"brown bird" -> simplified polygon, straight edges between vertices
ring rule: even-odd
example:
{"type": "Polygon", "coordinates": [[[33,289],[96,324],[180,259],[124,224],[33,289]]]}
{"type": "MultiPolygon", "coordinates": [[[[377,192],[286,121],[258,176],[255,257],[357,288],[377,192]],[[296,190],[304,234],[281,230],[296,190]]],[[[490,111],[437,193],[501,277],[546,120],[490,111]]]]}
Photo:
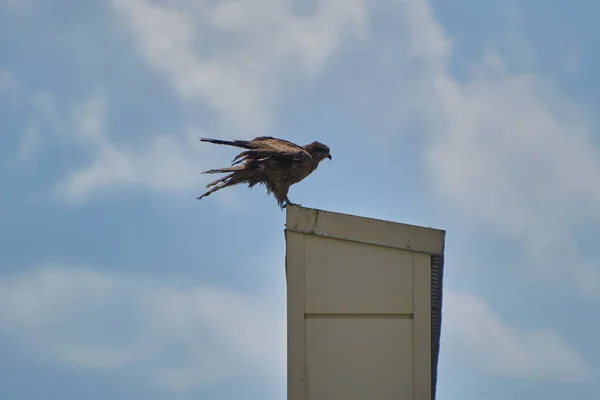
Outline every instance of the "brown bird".
{"type": "Polygon", "coordinates": [[[230,167],[226,168],[209,170],[202,173],[231,173],[226,176],[209,183],[206,187],[216,186],[196,199],[199,200],[224,187],[245,183],[251,188],[257,184],[265,184],[268,194],[273,194],[282,210],[289,204],[298,205],[289,201],[288,194],[290,186],[301,181],[313,172],[324,158],[332,159],[329,147],[317,141],[301,146],[285,140],[266,136],[261,136],[249,141],[241,140],[230,141],[206,138],[200,138],[201,141],[238,147],[246,149],[234,158],[230,167]]]}

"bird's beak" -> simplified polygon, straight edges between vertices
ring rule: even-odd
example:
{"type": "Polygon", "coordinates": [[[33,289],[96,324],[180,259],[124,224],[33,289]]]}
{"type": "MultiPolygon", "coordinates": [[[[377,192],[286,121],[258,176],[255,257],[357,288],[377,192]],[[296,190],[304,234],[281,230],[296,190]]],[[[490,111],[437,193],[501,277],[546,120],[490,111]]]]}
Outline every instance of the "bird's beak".
{"type": "Polygon", "coordinates": [[[329,153],[327,157],[329,160],[332,160],[332,157],[329,153]]]}

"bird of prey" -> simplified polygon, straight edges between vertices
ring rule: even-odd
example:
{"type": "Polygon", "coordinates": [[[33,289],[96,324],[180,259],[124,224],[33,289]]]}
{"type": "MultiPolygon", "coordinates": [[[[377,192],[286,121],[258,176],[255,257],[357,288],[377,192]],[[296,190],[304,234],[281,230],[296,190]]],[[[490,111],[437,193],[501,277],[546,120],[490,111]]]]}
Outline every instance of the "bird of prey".
{"type": "Polygon", "coordinates": [[[199,200],[222,188],[244,183],[251,188],[257,184],[264,184],[268,194],[273,194],[282,210],[289,204],[298,205],[289,201],[288,194],[290,186],[301,181],[313,172],[324,158],[332,159],[329,147],[317,141],[301,146],[285,140],[267,136],[261,136],[248,141],[244,140],[236,140],[230,141],[206,138],[199,138],[204,142],[237,147],[245,149],[233,159],[230,167],[205,171],[202,173],[229,173],[228,175],[209,183],[206,187],[214,187],[207,192],[197,198],[199,200]]]}

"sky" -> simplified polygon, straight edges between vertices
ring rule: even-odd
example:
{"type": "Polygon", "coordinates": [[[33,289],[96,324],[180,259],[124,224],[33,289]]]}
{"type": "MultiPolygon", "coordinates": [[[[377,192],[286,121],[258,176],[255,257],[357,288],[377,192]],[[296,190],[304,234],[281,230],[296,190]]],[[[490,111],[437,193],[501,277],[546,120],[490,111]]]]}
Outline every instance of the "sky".
{"type": "Polygon", "coordinates": [[[446,230],[443,320],[437,399],[545,400],[596,398],[600,392],[600,261],[600,138],[597,113],[600,106],[598,2],[582,0],[552,4],[539,0],[493,2],[424,0],[106,0],[0,0],[0,299],[0,394],[3,399],[244,399],[270,400],[286,398],[285,214],[263,188],[233,187],[197,201],[210,179],[200,171],[228,165],[236,150],[199,142],[199,136],[238,140],[269,134],[303,144],[318,140],[330,146],[333,159],[290,190],[290,199],[304,206],[446,230]]]}

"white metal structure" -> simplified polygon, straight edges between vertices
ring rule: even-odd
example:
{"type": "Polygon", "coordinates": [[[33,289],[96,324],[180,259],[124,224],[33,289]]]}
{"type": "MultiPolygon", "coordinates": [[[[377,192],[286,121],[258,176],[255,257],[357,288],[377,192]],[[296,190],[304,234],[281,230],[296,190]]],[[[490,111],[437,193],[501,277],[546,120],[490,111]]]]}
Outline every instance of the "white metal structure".
{"type": "Polygon", "coordinates": [[[287,210],[286,233],[286,267],[288,294],[288,400],[431,400],[435,398],[435,385],[441,316],[441,284],[445,231],[299,207],[289,206],[287,210]]]}

